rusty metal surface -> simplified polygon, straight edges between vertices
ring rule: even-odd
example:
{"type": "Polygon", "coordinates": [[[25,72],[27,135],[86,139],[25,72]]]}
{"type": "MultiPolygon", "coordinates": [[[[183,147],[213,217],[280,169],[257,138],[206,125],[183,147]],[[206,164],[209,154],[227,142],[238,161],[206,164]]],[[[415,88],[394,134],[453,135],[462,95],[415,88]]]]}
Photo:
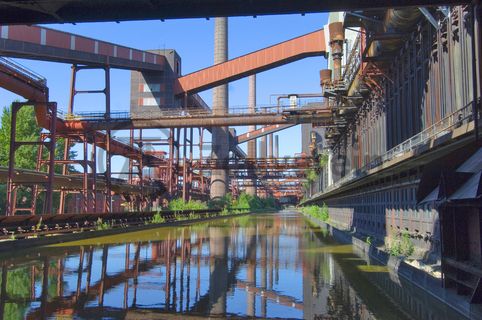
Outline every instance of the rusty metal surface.
{"type": "Polygon", "coordinates": [[[251,53],[222,63],[220,63],[184,76],[178,79],[178,85],[175,90],[176,95],[187,93],[194,93],[205,90],[254,74],[286,64],[304,58],[314,56],[325,55],[326,48],[325,43],[324,29],[316,31],[251,53]]]}
{"type": "MultiPolygon", "coordinates": [[[[23,169],[14,169],[13,182],[19,184],[29,185],[38,184],[46,184],[49,175],[45,172],[41,172],[33,170],[23,169]]],[[[54,174],[54,189],[58,190],[61,188],[68,190],[78,190],[82,188],[82,177],[77,175],[66,175],[54,174]]],[[[124,194],[137,194],[141,192],[139,185],[134,184],[130,184],[125,181],[118,179],[113,179],[112,189],[115,193],[124,194]]],[[[8,172],[8,168],[0,167],[0,182],[5,183],[7,180],[8,172]]],[[[105,186],[105,181],[99,177],[96,183],[98,190],[104,190],[105,186]]],[[[157,187],[148,185],[144,185],[144,192],[149,193],[157,191],[157,187]]]]}
{"type": "Polygon", "coordinates": [[[38,26],[13,26],[1,25],[0,30],[2,36],[0,39],[0,54],[3,56],[76,64],[93,65],[102,66],[107,65],[112,68],[118,68],[132,70],[153,71],[162,72],[166,68],[167,62],[164,56],[152,53],[74,34],[38,26]]]}
{"type": "Polygon", "coordinates": [[[251,140],[259,138],[263,136],[277,132],[294,126],[296,124],[288,124],[284,125],[280,124],[275,124],[277,125],[270,125],[242,134],[238,135],[234,138],[235,142],[236,143],[240,144],[251,140]]]}
{"type": "Polygon", "coordinates": [[[332,112],[327,109],[319,109],[313,110],[303,109],[295,110],[290,111],[288,110],[281,112],[268,112],[264,114],[229,114],[217,116],[207,113],[189,116],[179,116],[165,117],[165,116],[154,118],[152,117],[144,119],[140,118],[111,121],[99,118],[98,120],[87,121],[81,120],[71,120],[65,121],[66,127],[73,131],[96,130],[104,130],[108,129],[115,130],[137,128],[135,129],[164,128],[214,127],[231,126],[260,125],[291,124],[308,123],[331,123],[332,117],[332,112]]]}

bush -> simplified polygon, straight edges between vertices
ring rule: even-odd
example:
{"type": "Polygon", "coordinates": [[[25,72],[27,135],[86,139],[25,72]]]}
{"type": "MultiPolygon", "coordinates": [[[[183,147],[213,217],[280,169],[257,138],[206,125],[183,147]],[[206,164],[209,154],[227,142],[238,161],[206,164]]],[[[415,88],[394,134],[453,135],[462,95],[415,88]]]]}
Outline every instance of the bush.
{"type": "Polygon", "coordinates": [[[175,211],[194,210],[201,210],[209,208],[206,204],[200,201],[192,200],[186,202],[182,199],[178,198],[179,199],[175,199],[171,200],[167,208],[167,210],[175,211]]]}
{"type": "Polygon", "coordinates": [[[277,209],[278,205],[276,199],[272,197],[268,197],[263,199],[256,196],[252,196],[242,192],[237,199],[233,199],[232,195],[228,194],[220,199],[210,200],[208,204],[209,208],[221,209],[225,209],[232,212],[236,213],[245,212],[249,212],[268,209],[277,209]]]}
{"type": "Polygon", "coordinates": [[[325,222],[329,220],[329,212],[328,208],[326,204],[323,204],[322,208],[316,205],[308,206],[302,208],[302,212],[315,218],[325,222]]]}
{"type": "Polygon", "coordinates": [[[399,234],[391,241],[389,246],[388,249],[389,254],[393,256],[409,256],[413,254],[414,250],[414,246],[412,242],[408,233],[402,233],[401,235],[399,234]]]}
{"type": "Polygon", "coordinates": [[[161,215],[159,211],[155,213],[152,218],[151,221],[152,224],[156,224],[163,223],[166,221],[164,217],[162,216],[161,215]]]}
{"type": "Polygon", "coordinates": [[[107,222],[103,222],[102,218],[98,218],[96,222],[96,230],[107,230],[111,228],[111,227],[107,222]]]}

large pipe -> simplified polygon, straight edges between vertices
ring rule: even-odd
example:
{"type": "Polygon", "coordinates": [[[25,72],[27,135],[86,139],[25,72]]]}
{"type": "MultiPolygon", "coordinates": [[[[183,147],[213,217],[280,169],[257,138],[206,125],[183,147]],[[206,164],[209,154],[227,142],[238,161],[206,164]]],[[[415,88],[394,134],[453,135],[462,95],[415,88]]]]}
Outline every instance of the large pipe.
{"type": "MultiPolygon", "coordinates": [[[[382,34],[388,34],[405,33],[410,31],[420,19],[422,15],[418,7],[409,7],[411,8],[388,9],[386,12],[383,22],[383,27],[382,34]]],[[[401,37],[392,39],[380,41],[374,41],[368,49],[368,56],[373,57],[386,53],[396,51],[400,46],[403,39],[401,37]]]]}
{"type": "Polygon", "coordinates": [[[331,49],[331,53],[333,61],[333,73],[335,82],[342,80],[342,59],[343,53],[344,33],[343,22],[334,22],[329,25],[330,45],[331,49]]]}
{"type": "Polygon", "coordinates": [[[320,84],[322,87],[331,83],[332,81],[332,70],[330,69],[322,69],[324,70],[320,70],[320,84]]]}
{"type": "Polygon", "coordinates": [[[65,122],[65,126],[70,130],[74,131],[95,130],[107,130],[105,129],[117,130],[134,128],[138,129],[159,128],[171,128],[200,127],[207,128],[212,127],[235,126],[264,125],[289,124],[312,123],[321,123],[326,122],[326,125],[332,125],[332,112],[326,108],[312,113],[302,113],[298,115],[272,114],[261,114],[251,115],[247,114],[241,115],[228,115],[224,117],[208,115],[192,117],[184,117],[141,119],[136,119],[121,121],[95,121],[91,122],[87,121],[69,121],[65,122]]]}

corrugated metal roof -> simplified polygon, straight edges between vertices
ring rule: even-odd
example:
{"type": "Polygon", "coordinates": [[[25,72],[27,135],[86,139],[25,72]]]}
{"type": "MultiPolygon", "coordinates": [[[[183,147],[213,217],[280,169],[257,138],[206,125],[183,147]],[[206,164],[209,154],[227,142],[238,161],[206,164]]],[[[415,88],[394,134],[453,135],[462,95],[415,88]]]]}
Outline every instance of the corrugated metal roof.
{"type": "Polygon", "coordinates": [[[482,148],[478,150],[467,160],[456,170],[457,172],[474,173],[480,172],[482,169],[482,148]]]}
{"type": "Polygon", "coordinates": [[[438,200],[439,200],[439,186],[437,186],[434,190],[427,195],[423,200],[418,203],[418,205],[421,205],[434,202],[438,200]]]}
{"type": "Polygon", "coordinates": [[[454,193],[450,196],[449,200],[455,200],[474,199],[478,197],[480,195],[479,188],[482,172],[479,172],[475,174],[464,184],[454,193]]]}

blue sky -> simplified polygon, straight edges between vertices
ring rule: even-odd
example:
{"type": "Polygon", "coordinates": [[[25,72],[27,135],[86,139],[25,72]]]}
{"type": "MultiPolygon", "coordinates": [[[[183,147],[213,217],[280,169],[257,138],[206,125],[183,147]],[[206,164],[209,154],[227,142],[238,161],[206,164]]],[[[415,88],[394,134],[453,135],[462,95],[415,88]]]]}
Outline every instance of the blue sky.
{"type": "MultiPolygon", "coordinates": [[[[49,25],[48,27],[145,50],[150,49],[167,48],[176,50],[182,58],[182,72],[186,74],[211,65],[213,61],[213,41],[214,19],[186,19],[180,20],[124,22],[118,23],[94,23],[49,25]]],[[[321,28],[327,21],[327,14],[319,14],[268,16],[229,18],[229,57],[233,58],[321,28]]],[[[326,60],[321,57],[313,57],[258,74],[257,83],[257,104],[269,104],[271,94],[302,93],[317,93],[321,91],[319,84],[319,70],[326,67],[326,60]]],[[[16,60],[29,68],[47,78],[51,100],[56,101],[61,109],[66,109],[69,93],[70,65],[65,64],[27,60],[16,60]]],[[[112,97],[112,110],[129,110],[129,91],[130,71],[113,70],[111,75],[112,97]]],[[[301,134],[300,125],[279,133],[280,137],[280,156],[293,155],[301,150],[301,134]]],[[[230,106],[247,105],[248,79],[242,79],[229,84],[229,94],[230,106]]],[[[103,87],[103,77],[101,73],[91,72],[79,76],[79,85],[89,89],[103,87]]],[[[77,111],[101,111],[103,107],[94,97],[82,97],[77,100],[76,107],[77,111]]],[[[0,106],[5,106],[18,97],[0,88],[0,106]]],[[[212,94],[210,90],[200,94],[210,106],[212,94]]],[[[238,133],[243,132],[245,128],[238,128],[238,133]]]]}

